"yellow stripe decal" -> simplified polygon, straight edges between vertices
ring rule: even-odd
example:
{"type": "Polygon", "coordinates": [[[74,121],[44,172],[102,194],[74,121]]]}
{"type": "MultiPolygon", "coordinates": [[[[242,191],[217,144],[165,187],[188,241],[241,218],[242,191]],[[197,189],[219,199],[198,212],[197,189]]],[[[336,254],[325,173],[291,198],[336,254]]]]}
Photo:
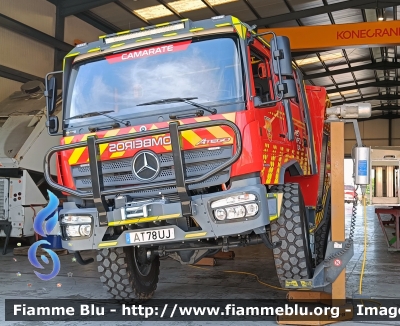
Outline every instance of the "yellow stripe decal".
{"type": "Polygon", "coordinates": [[[178,35],[178,33],[176,32],[172,33],[162,35],[165,37],[166,37],[178,35]]]}
{"type": "Polygon", "coordinates": [[[195,122],[201,122],[208,121],[212,120],[210,118],[206,116],[207,117],[197,117],[193,118],[197,121],[195,122]]]}
{"type": "Polygon", "coordinates": [[[195,28],[188,30],[191,32],[195,32],[204,30],[204,28],[195,28]]]}
{"type": "MultiPolygon", "coordinates": [[[[79,160],[84,151],[85,151],[86,147],[75,148],[70,158],[69,159],[69,165],[73,165],[77,163],[79,160]]],[[[88,136],[93,134],[85,134],[82,139],[81,142],[86,141],[88,136]]]]}
{"type": "Polygon", "coordinates": [[[171,219],[178,218],[182,215],[179,214],[171,214],[167,215],[158,216],[150,217],[144,217],[131,219],[118,221],[110,222],[107,224],[110,226],[116,226],[132,224],[138,223],[142,223],[156,221],[171,219]]]}
{"type": "Polygon", "coordinates": [[[185,235],[185,238],[195,238],[204,236],[208,233],[206,232],[198,232],[194,233],[189,233],[185,235]]]}
{"type": "Polygon", "coordinates": [[[128,29],[127,31],[117,32],[117,35],[122,35],[130,33],[130,32],[128,29]]]}
{"type": "Polygon", "coordinates": [[[233,24],[229,23],[223,23],[221,24],[216,24],[215,27],[221,27],[230,26],[233,24]]]}
{"type": "Polygon", "coordinates": [[[114,48],[119,47],[124,45],[126,43],[118,43],[120,44],[115,44],[110,47],[110,48],[114,48]]]}
{"type": "Polygon", "coordinates": [[[193,131],[192,130],[188,130],[186,131],[182,131],[181,135],[182,135],[183,139],[184,138],[190,143],[194,146],[199,143],[202,139],[193,131]]]}
{"type": "Polygon", "coordinates": [[[117,158],[123,156],[125,153],[125,151],[120,151],[122,152],[115,152],[109,157],[112,158],[117,158]]]}
{"type": "Polygon", "coordinates": [[[70,144],[72,141],[74,137],[75,136],[68,136],[70,137],[65,137],[64,140],[64,144],[70,144]]]}
{"type": "Polygon", "coordinates": [[[101,35],[103,36],[99,36],[99,39],[105,38],[107,35],[101,35]]]}
{"type": "Polygon", "coordinates": [[[142,38],[144,39],[140,39],[136,40],[136,42],[147,41],[145,40],[150,40],[153,38],[142,38]]]}
{"type": "MultiPolygon", "coordinates": [[[[110,130],[105,134],[104,138],[115,136],[118,134],[119,130],[110,130]]],[[[100,151],[100,155],[102,155],[108,146],[108,143],[104,144],[100,144],[99,147],[100,151]]]]}
{"type": "Polygon", "coordinates": [[[218,126],[214,127],[210,127],[206,129],[214,136],[218,139],[223,138],[232,138],[224,129],[218,126]]]}
{"type": "Polygon", "coordinates": [[[170,25],[170,23],[168,22],[164,23],[154,25],[157,27],[160,27],[170,25]]]}
{"type": "Polygon", "coordinates": [[[188,21],[188,18],[184,19],[181,19],[182,22],[188,21]]]}
{"type": "Polygon", "coordinates": [[[236,114],[234,113],[229,113],[225,114],[222,114],[223,117],[227,120],[232,121],[230,122],[235,122],[235,120],[236,114]]]}
{"type": "Polygon", "coordinates": [[[71,53],[66,55],[66,58],[71,57],[72,57],[76,56],[80,54],[80,52],[74,52],[76,53],[71,53]]]}
{"type": "Polygon", "coordinates": [[[97,52],[101,50],[99,47],[97,48],[95,48],[88,50],[88,53],[97,52]]]}
{"type": "Polygon", "coordinates": [[[116,241],[110,241],[106,242],[103,242],[99,243],[98,247],[110,247],[115,246],[119,243],[116,241]]]}

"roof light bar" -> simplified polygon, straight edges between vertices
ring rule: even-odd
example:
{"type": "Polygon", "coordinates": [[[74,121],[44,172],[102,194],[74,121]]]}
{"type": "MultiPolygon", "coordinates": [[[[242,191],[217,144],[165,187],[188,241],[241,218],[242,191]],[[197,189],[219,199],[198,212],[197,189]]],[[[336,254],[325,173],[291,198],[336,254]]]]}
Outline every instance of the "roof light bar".
{"type": "Polygon", "coordinates": [[[146,36],[157,34],[165,32],[174,31],[184,29],[184,24],[183,22],[181,23],[173,24],[165,26],[148,29],[123,35],[116,36],[110,37],[105,39],[105,43],[108,44],[127,40],[141,37],[146,36]]]}

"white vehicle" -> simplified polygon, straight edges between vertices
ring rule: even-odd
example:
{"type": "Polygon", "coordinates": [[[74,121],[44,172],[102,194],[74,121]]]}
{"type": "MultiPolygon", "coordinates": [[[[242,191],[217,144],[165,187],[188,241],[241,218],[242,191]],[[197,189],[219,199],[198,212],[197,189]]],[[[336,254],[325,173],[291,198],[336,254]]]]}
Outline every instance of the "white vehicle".
{"type": "MultiPolygon", "coordinates": [[[[50,137],[47,132],[46,121],[45,98],[43,94],[44,87],[42,83],[34,81],[21,85],[21,91],[16,92],[0,103],[0,237],[6,237],[3,252],[5,255],[9,237],[24,238],[30,242],[35,240],[34,236],[33,221],[35,216],[47,203],[47,195],[46,191],[47,185],[43,176],[43,156],[52,147],[60,144],[60,137],[50,137]]],[[[52,162],[52,174],[56,175],[55,168],[55,162],[52,162]]]]}

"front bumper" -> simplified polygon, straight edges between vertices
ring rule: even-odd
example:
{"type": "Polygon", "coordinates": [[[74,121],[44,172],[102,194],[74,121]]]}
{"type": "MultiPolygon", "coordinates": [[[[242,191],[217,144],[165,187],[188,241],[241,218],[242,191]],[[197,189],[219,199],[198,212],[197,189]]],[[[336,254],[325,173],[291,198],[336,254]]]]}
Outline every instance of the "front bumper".
{"type": "MultiPolygon", "coordinates": [[[[98,211],[94,208],[78,209],[74,203],[67,202],[59,213],[60,219],[67,215],[91,215],[93,219],[93,230],[90,236],[82,239],[66,237],[64,231],[62,242],[64,248],[74,251],[106,248],[107,247],[121,247],[133,245],[127,239],[130,233],[139,231],[144,232],[155,231],[172,228],[174,229],[175,238],[170,240],[140,242],[138,245],[146,246],[157,246],[184,242],[202,239],[214,238],[247,234],[254,231],[257,235],[265,232],[265,227],[278,213],[278,200],[275,194],[267,194],[265,185],[260,184],[256,177],[240,181],[238,186],[234,181],[231,189],[223,192],[196,196],[192,196],[191,205],[193,218],[199,226],[198,230],[186,230],[180,226],[185,223],[180,203],[167,203],[162,206],[162,215],[148,216],[138,221],[141,226],[144,222],[147,227],[133,230],[126,230],[112,240],[102,241],[109,226],[101,226],[98,222],[98,211]],[[214,217],[210,205],[212,201],[235,195],[239,195],[245,193],[251,193],[256,195],[259,208],[258,212],[255,216],[223,221],[217,221],[214,217]],[[166,220],[166,226],[153,225],[151,221],[166,220]]],[[[115,221],[115,216],[119,216],[121,208],[107,213],[107,217],[110,226],[130,224],[129,220],[121,220],[115,221]]]]}

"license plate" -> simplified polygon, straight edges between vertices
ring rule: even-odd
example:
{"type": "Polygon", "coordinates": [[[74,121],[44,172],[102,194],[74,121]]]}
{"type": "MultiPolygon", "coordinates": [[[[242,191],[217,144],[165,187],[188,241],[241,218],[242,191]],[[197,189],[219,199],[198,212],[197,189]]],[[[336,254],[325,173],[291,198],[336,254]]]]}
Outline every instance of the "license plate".
{"type": "Polygon", "coordinates": [[[133,244],[147,242],[155,242],[168,240],[175,239],[174,228],[169,228],[165,229],[161,229],[141,231],[134,232],[128,233],[126,235],[126,240],[127,244],[133,244]]]}

